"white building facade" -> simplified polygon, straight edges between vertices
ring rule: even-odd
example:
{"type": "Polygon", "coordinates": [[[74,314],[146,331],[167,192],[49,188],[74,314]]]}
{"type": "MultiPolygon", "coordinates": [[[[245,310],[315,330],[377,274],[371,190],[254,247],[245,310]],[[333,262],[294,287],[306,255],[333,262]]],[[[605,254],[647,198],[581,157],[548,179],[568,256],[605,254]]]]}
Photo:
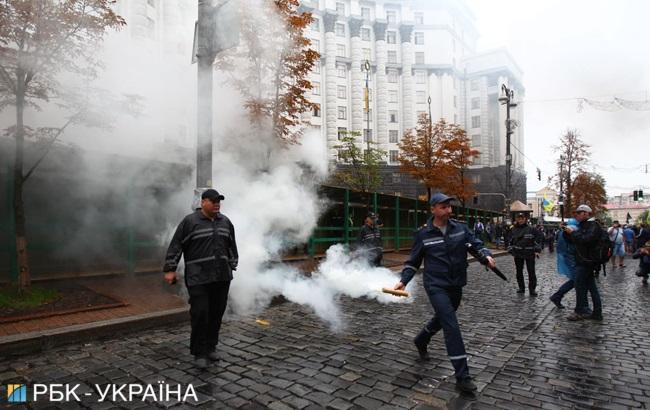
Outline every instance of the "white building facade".
{"type": "MultiPolygon", "coordinates": [[[[376,147],[388,152],[387,165],[398,165],[399,141],[406,130],[415,127],[419,115],[430,110],[434,121],[440,118],[458,124],[466,130],[473,146],[483,154],[476,159],[474,167],[493,167],[505,164],[505,107],[497,102],[503,83],[515,91],[515,101],[523,97],[524,91],[521,81],[521,71],[505,49],[476,54],[477,33],[472,13],[462,0],[395,0],[391,1],[329,0],[303,1],[302,8],[312,12],[316,20],[306,33],[321,54],[321,61],[310,77],[314,87],[310,100],[319,105],[310,118],[312,125],[320,130],[332,161],[336,161],[337,153],[334,146],[338,144],[340,131],[358,131],[364,136],[358,140],[362,149],[368,136],[376,147]],[[363,68],[366,60],[370,62],[369,81],[370,108],[369,117],[364,111],[364,93],[367,71],[363,68]]],[[[513,168],[523,171],[523,143],[522,110],[521,106],[511,109],[511,118],[518,124],[512,136],[513,168]]]]}

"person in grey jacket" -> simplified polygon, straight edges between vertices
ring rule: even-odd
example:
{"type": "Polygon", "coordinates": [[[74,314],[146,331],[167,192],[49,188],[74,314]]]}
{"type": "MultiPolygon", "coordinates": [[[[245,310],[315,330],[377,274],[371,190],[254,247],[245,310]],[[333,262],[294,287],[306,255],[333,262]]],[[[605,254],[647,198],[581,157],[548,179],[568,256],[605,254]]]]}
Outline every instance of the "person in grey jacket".
{"type": "Polygon", "coordinates": [[[163,269],[165,280],[170,284],[176,283],[178,266],[181,256],[184,256],[185,266],[185,282],[189,296],[191,323],[190,350],[195,357],[195,366],[204,370],[208,365],[208,360],[218,361],[216,350],[222,318],[226,308],[230,283],[233,278],[232,270],[236,270],[238,262],[238,253],[235,238],[234,226],[226,216],[220,213],[220,202],[225,197],[212,188],[202,192],[200,209],[186,216],[177,227],[168,249],[163,269]]]}
{"type": "Polygon", "coordinates": [[[469,372],[466,352],[456,315],[462,296],[462,288],[467,282],[467,244],[471,244],[475,249],[487,256],[489,267],[496,267],[495,261],[488,250],[484,248],[483,244],[465,224],[449,219],[452,209],[450,203],[454,198],[441,193],[437,193],[432,196],[430,201],[432,216],[424,227],[416,233],[410,255],[401,274],[401,280],[395,285],[394,290],[403,290],[414,276],[423,261],[424,263],[423,284],[435,314],[415,338],[414,343],[422,360],[429,359],[427,347],[433,335],[442,329],[449,358],[455,370],[456,384],[461,391],[469,393],[477,389],[472,381],[469,372]]]}
{"type": "Polygon", "coordinates": [[[362,227],[360,228],[357,240],[357,247],[368,253],[368,259],[371,266],[377,267],[381,266],[383,255],[383,246],[380,229],[377,226],[377,215],[371,212],[367,216],[362,227]]]}

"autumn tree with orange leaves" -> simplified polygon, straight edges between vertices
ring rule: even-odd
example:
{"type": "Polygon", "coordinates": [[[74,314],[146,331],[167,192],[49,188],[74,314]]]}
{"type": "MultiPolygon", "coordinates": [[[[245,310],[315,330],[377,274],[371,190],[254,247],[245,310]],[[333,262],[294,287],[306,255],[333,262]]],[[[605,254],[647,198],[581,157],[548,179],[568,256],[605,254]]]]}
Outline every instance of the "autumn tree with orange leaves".
{"type": "Polygon", "coordinates": [[[252,124],[259,130],[271,129],[273,136],[286,144],[298,144],[302,136],[303,121],[302,114],[312,110],[314,106],[307,98],[307,92],[313,87],[307,77],[320,57],[319,53],[311,48],[311,41],[303,35],[308,25],[314,21],[311,13],[299,11],[299,0],[259,0],[241,2],[241,20],[240,47],[219,54],[215,63],[216,68],[229,73],[228,84],[235,87],[242,95],[252,124]]]}
{"type": "Polygon", "coordinates": [[[466,170],[472,161],[472,157],[479,155],[479,151],[471,149],[470,143],[464,130],[456,124],[447,123],[443,118],[432,125],[427,114],[422,114],[415,129],[409,130],[405,133],[399,146],[400,150],[399,158],[401,171],[407,173],[416,180],[422,182],[427,189],[427,198],[431,198],[432,190],[437,189],[451,195],[457,196],[462,203],[474,194],[473,184],[466,178],[466,170]]]}
{"type": "Polygon", "coordinates": [[[600,214],[606,211],[605,205],[607,201],[605,186],[605,181],[604,177],[597,173],[581,172],[574,179],[572,183],[572,198],[573,204],[586,204],[590,206],[596,215],[600,214]]]}

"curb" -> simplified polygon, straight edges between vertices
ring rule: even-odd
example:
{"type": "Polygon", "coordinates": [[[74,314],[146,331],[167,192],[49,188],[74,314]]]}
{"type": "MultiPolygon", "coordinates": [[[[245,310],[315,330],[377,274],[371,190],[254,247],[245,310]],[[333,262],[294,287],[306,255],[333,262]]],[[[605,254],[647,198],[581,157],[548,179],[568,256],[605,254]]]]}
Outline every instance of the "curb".
{"type": "Polygon", "coordinates": [[[47,330],[32,332],[0,337],[0,356],[23,355],[45,351],[54,347],[71,343],[81,343],[115,336],[117,334],[121,335],[146,329],[185,322],[189,322],[189,308],[185,307],[156,312],[97,322],[69,326],[47,330]]]}

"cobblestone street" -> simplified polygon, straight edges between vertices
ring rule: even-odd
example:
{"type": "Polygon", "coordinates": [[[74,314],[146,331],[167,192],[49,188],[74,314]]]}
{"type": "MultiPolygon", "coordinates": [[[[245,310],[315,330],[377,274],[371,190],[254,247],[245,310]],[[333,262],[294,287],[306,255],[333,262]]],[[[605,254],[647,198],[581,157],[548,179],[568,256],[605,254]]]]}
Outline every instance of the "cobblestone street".
{"type": "Polygon", "coordinates": [[[650,327],[646,318],[650,297],[650,291],[634,274],[638,262],[628,259],[627,268],[611,270],[599,280],[604,306],[604,322],[566,320],[576,299],[572,291],[564,301],[567,309],[559,310],[547,299],[563,281],[555,272],[555,254],[544,253],[538,264],[539,296],[517,295],[511,256],[497,258],[498,265],[511,280],[507,284],[475,263],[470,265],[469,282],[458,314],[470,359],[470,369],[480,389],[476,397],[460,396],[455,389],[452,368],[445,351],[442,332],[434,337],[430,346],[432,361],[420,362],[411,340],[432,313],[417,274],[414,289],[414,303],[384,305],[373,300],[342,298],[346,327],[341,333],[333,333],[308,309],[289,303],[274,306],[256,317],[228,318],[222,329],[219,364],[205,371],[194,370],[189,352],[189,324],[137,333],[97,343],[60,347],[38,355],[0,358],[1,403],[6,406],[7,383],[66,383],[91,385],[134,383],[192,383],[199,393],[199,403],[160,402],[100,403],[90,400],[79,403],[50,403],[45,400],[30,404],[33,409],[54,406],[61,408],[150,408],[155,406],[179,408],[342,408],[507,408],[642,408],[650,406],[650,327]],[[269,321],[268,327],[254,322],[257,318],[269,321]]]}

